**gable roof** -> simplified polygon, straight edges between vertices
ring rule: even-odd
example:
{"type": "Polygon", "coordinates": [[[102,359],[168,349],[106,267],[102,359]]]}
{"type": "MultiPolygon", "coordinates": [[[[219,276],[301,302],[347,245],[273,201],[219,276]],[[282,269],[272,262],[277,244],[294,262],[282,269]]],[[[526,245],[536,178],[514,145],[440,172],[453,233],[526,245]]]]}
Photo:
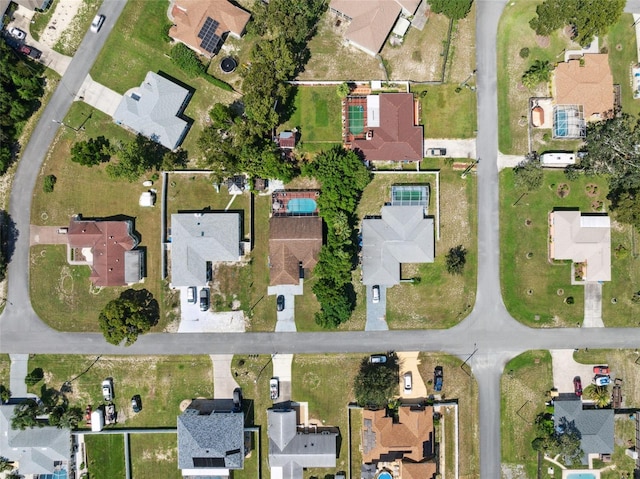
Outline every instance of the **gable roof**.
{"type": "Polygon", "coordinates": [[[613,112],[614,106],[614,99],[613,78],[608,61],[608,54],[584,54],[582,59],[559,63],[554,72],[554,78],[555,100],[558,105],[583,105],[584,115],[587,120],[594,115],[600,118],[605,118],[613,112]]]}
{"type": "Polygon", "coordinates": [[[362,258],[363,284],[368,285],[381,284],[390,286],[400,283],[400,263],[429,263],[434,261],[435,253],[434,228],[434,218],[425,218],[423,206],[388,206],[382,208],[380,218],[365,218],[362,223],[362,258]]]}
{"type": "Polygon", "coordinates": [[[371,139],[355,139],[352,145],[364,153],[366,159],[372,161],[401,161],[405,160],[418,161],[423,159],[424,142],[423,127],[414,123],[415,103],[412,93],[384,93],[376,96],[379,100],[379,124],[369,125],[370,121],[368,117],[365,129],[373,132],[371,139]]]}
{"type": "Polygon", "coordinates": [[[123,286],[131,282],[131,264],[127,269],[127,263],[136,258],[126,254],[137,246],[138,242],[132,231],[133,226],[131,221],[114,221],[84,220],[78,215],[71,218],[67,234],[68,245],[72,248],[90,248],[93,257],[90,279],[97,286],[123,286]]]}
{"type": "Polygon", "coordinates": [[[279,410],[269,409],[267,413],[269,445],[269,464],[271,468],[282,468],[282,479],[302,479],[302,468],[317,467],[336,467],[336,449],[337,432],[329,431],[313,432],[297,429],[296,410],[279,410]]]}
{"type": "Polygon", "coordinates": [[[588,455],[593,453],[604,454],[609,454],[613,453],[614,440],[614,411],[611,409],[583,409],[582,401],[578,398],[564,399],[561,396],[554,401],[554,423],[556,427],[562,425],[564,420],[568,424],[576,428],[581,433],[581,448],[584,454],[582,460],[583,465],[588,463],[588,455]]]}
{"type": "Polygon", "coordinates": [[[236,212],[226,212],[224,213],[179,213],[171,215],[171,282],[173,286],[201,286],[207,284],[207,278],[206,263],[240,261],[240,235],[241,221],[240,214],[236,212]]]}
{"type": "Polygon", "coordinates": [[[229,32],[238,37],[242,36],[251,14],[226,0],[176,0],[172,10],[174,24],[169,31],[170,37],[185,44],[204,55],[211,57],[212,53],[201,46],[202,39],[198,36],[208,17],[218,23],[215,33],[220,39],[229,32]]]}
{"type": "Polygon", "coordinates": [[[244,464],[244,417],[243,413],[225,412],[212,412],[208,414],[199,414],[198,410],[188,408],[177,418],[178,450],[178,468],[183,469],[202,470],[229,469],[242,469],[244,464]]]}
{"type": "Polygon", "coordinates": [[[148,72],[140,87],[132,89],[124,95],[113,116],[115,123],[124,125],[134,131],[143,135],[172,150],[179,146],[188,130],[188,123],[183,119],[178,117],[183,113],[191,93],[185,88],[153,72],[148,72]]]}
{"type": "Polygon", "coordinates": [[[418,463],[431,459],[434,453],[435,436],[433,421],[433,408],[429,406],[422,409],[403,406],[398,409],[398,421],[394,422],[392,417],[387,417],[384,409],[375,411],[363,410],[363,429],[362,446],[364,463],[374,463],[391,458],[407,460],[418,463]]]}
{"type": "Polygon", "coordinates": [[[270,220],[269,258],[270,266],[270,285],[299,284],[299,262],[302,262],[303,268],[312,268],[316,265],[323,240],[322,225],[322,218],[317,216],[298,217],[294,216],[273,216],[270,220]]]}
{"type": "Polygon", "coordinates": [[[607,215],[597,214],[584,214],[577,210],[554,210],[550,215],[550,232],[551,236],[550,251],[550,258],[561,260],[571,260],[575,262],[586,262],[586,274],[585,281],[611,281],[611,242],[610,219],[607,215]]]}
{"type": "Polygon", "coordinates": [[[71,433],[69,429],[60,429],[56,427],[49,426],[30,428],[23,430],[15,430],[11,428],[11,419],[16,405],[0,405],[0,447],[1,455],[7,457],[12,461],[19,462],[21,474],[50,474],[54,472],[54,462],[58,461],[69,462],[71,447],[71,433]]]}

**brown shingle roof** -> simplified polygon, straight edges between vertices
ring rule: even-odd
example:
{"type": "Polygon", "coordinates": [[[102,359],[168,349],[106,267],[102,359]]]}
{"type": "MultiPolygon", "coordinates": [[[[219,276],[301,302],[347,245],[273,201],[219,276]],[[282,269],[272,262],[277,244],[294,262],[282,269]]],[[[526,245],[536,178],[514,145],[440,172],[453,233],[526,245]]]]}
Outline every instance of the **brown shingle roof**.
{"type": "Polygon", "coordinates": [[[422,126],[414,125],[414,114],[415,102],[411,93],[389,93],[379,95],[380,127],[365,127],[373,132],[371,140],[361,139],[353,140],[353,146],[361,150],[367,160],[376,161],[399,161],[408,160],[417,161],[422,160],[423,156],[424,135],[422,126]]]}
{"type": "Polygon", "coordinates": [[[273,216],[270,221],[269,257],[270,265],[270,285],[299,284],[299,262],[301,261],[304,268],[313,268],[317,262],[319,253],[322,246],[322,219],[318,217],[273,216]]]}
{"type": "Polygon", "coordinates": [[[608,60],[608,54],[584,54],[583,63],[581,67],[581,60],[572,60],[558,64],[555,70],[554,78],[555,100],[557,104],[566,105],[583,105],[585,119],[589,119],[594,115],[603,119],[610,116],[614,108],[614,98],[613,79],[608,60]]]}
{"type": "Polygon", "coordinates": [[[176,0],[172,12],[174,19],[174,25],[169,31],[169,36],[190,46],[204,55],[211,56],[211,54],[200,47],[201,39],[197,36],[208,16],[219,23],[216,34],[221,37],[225,33],[230,32],[239,38],[243,33],[251,14],[225,0],[176,0]]]}
{"type": "Polygon", "coordinates": [[[125,252],[133,249],[137,244],[137,240],[131,233],[132,223],[128,221],[108,221],[82,220],[72,216],[67,235],[69,246],[73,248],[91,248],[93,259],[92,269],[90,279],[97,286],[125,286],[125,252]]]}

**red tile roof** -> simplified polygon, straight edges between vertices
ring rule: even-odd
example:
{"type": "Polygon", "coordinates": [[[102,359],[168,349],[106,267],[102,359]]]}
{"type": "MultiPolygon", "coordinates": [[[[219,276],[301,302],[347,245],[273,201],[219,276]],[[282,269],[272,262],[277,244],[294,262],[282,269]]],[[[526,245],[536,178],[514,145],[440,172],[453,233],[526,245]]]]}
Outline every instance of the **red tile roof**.
{"type": "Polygon", "coordinates": [[[91,248],[93,259],[92,269],[90,278],[95,286],[125,286],[125,252],[133,249],[137,244],[137,240],[132,233],[132,225],[130,221],[106,221],[84,220],[72,216],[67,234],[68,245],[73,248],[91,248]]]}
{"type": "Polygon", "coordinates": [[[422,126],[414,124],[415,103],[412,93],[388,93],[380,95],[379,103],[380,115],[380,127],[365,127],[365,129],[373,132],[371,140],[357,139],[352,142],[353,147],[362,151],[366,159],[372,161],[401,161],[405,160],[418,161],[423,159],[424,136],[422,126]]]}

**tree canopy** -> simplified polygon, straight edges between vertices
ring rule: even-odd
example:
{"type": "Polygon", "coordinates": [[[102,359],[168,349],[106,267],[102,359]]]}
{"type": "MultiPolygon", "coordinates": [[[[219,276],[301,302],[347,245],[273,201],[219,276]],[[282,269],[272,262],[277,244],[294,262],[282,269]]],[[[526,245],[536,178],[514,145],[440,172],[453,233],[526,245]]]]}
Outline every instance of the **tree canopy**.
{"type": "Polygon", "coordinates": [[[446,263],[447,271],[451,274],[461,275],[463,273],[466,262],[466,258],[467,250],[461,245],[457,245],[449,250],[446,256],[446,263]]]}
{"type": "Polygon", "coordinates": [[[530,26],[539,35],[548,36],[556,30],[566,25],[572,26],[575,31],[575,41],[584,47],[592,41],[594,36],[601,36],[607,33],[608,29],[619,20],[625,5],[625,0],[546,0],[536,7],[536,16],[530,22],[530,26]]]}
{"type": "Polygon", "coordinates": [[[429,6],[434,13],[441,13],[453,20],[458,20],[466,17],[470,10],[473,2],[473,0],[429,0],[429,6]]]}
{"type": "Polygon", "coordinates": [[[551,71],[554,69],[548,61],[536,60],[526,72],[522,75],[522,84],[529,89],[535,88],[540,83],[549,81],[551,77],[551,71]]]}
{"type": "Polygon", "coordinates": [[[361,406],[374,409],[386,407],[393,398],[398,394],[399,368],[396,354],[388,354],[386,363],[371,363],[368,357],[364,358],[361,363],[359,372],[354,381],[354,390],[357,403],[361,406]]]}
{"type": "Polygon", "coordinates": [[[99,316],[99,324],[106,340],[112,344],[119,345],[124,341],[126,346],[133,344],[137,339],[139,335],[148,332],[157,322],[159,318],[159,307],[157,302],[149,291],[129,289],[123,292],[120,296],[106,304],[99,316]]]}
{"type": "Polygon", "coordinates": [[[108,176],[115,179],[125,179],[131,182],[135,182],[146,172],[155,170],[159,170],[162,166],[164,156],[169,150],[158,143],[140,134],[138,134],[134,140],[122,144],[115,148],[118,161],[107,165],[106,170],[108,176]]]}
{"type": "Polygon", "coordinates": [[[71,149],[71,161],[90,167],[108,161],[111,155],[110,148],[110,141],[103,136],[99,136],[96,138],[90,138],[86,141],[80,141],[75,143],[71,149]]]}
{"type": "Polygon", "coordinates": [[[517,187],[531,191],[541,188],[543,181],[543,174],[542,165],[538,156],[534,153],[528,153],[522,162],[513,169],[514,173],[514,182],[517,187]]]}

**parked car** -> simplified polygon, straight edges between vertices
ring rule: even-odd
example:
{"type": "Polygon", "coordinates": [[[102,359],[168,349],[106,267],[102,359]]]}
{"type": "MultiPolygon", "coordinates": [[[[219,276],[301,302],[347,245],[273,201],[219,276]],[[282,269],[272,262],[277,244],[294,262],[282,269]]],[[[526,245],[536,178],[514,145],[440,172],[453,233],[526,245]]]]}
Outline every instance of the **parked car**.
{"type": "Polygon", "coordinates": [[[105,20],[105,16],[100,14],[95,16],[91,24],[90,30],[95,33],[99,31],[103,24],[105,20]]]}
{"type": "Polygon", "coordinates": [[[277,311],[281,312],[282,311],[285,309],[285,299],[284,295],[278,295],[277,298],[277,311]]]}
{"type": "Polygon", "coordinates": [[[447,152],[448,151],[444,148],[431,148],[427,150],[428,156],[446,156],[447,152]]]}
{"type": "Polygon", "coordinates": [[[610,374],[610,370],[608,366],[604,365],[597,365],[599,366],[594,366],[593,369],[594,374],[599,375],[608,375],[610,374]]]}
{"type": "Polygon", "coordinates": [[[188,287],[187,292],[187,302],[190,303],[195,304],[196,302],[197,287],[193,286],[192,287],[188,287]]]}
{"type": "Polygon", "coordinates": [[[9,34],[14,37],[20,40],[24,40],[26,37],[26,32],[16,27],[13,27],[8,30],[9,34]]]}
{"type": "Polygon", "coordinates": [[[387,362],[387,357],[388,356],[379,354],[377,355],[371,355],[368,361],[372,364],[383,364],[387,362]]]}
{"type": "Polygon", "coordinates": [[[131,400],[131,405],[134,413],[138,413],[140,412],[142,408],[141,399],[140,395],[134,395],[131,400]]]}
{"type": "Polygon", "coordinates": [[[112,378],[106,378],[102,383],[102,391],[103,397],[106,402],[108,402],[112,401],[114,397],[113,388],[113,382],[112,378]]]}
{"type": "Polygon", "coordinates": [[[18,49],[18,51],[30,57],[35,59],[39,59],[42,55],[41,51],[33,47],[25,45],[21,45],[18,49]]]}
{"type": "Polygon", "coordinates": [[[582,389],[581,380],[580,376],[575,376],[573,380],[575,394],[579,397],[582,396],[582,389]]]}
{"type": "Polygon", "coordinates": [[[200,310],[202,311],[206,311],[209,309],[210,303],[210,293],[209,288],[202,288],[200,292],[200,310]]]}
{"type": "Polygon", "coordinates": [[[608,386],[611,382],[610,377],[607,375],[596,375],[594,378],[594,383],[598,386],[608,386]]]}
{"type": "Polygon", "coordinates": [[[242,391],[240,387],[234,389],[233,396],[233,405],[234,403],[233,410],[234,412],[238,412],[242,411],[242,402],[243,400],[242,391]]]}
{"type": "Polygon", "coordinates": [[[372,302],[375,303],[379,303],[380,299],[380,286],[378,285],[374,285],[372,288],[372,302]]]}
{"type": "Polygon", "coordinates": [[[114,424],[116,421],[116,412],[115,405],[112,403],[106,406],[105,411],[105,424],[114,424]]]}
{"type": "Polygon", "coordinates": [[[439,393],[442,389],[443,385],[443,367],[441,366],[436,366],[434,370],[434,390],[439,393]]]}
{"type": "Polygon", "coordinates": [[[411,393],[412,389],[412,373],[409,371],[404,374],[404,392],[407,393],[411,393]]]}
{"type": "Polygon", "coordinates": [[[271,400],[276,400],[279,396],[279,382],[278,378],[272,377],[274,378],[271,378],[269,383],[270,387],[270,396],[271,400]]]}

